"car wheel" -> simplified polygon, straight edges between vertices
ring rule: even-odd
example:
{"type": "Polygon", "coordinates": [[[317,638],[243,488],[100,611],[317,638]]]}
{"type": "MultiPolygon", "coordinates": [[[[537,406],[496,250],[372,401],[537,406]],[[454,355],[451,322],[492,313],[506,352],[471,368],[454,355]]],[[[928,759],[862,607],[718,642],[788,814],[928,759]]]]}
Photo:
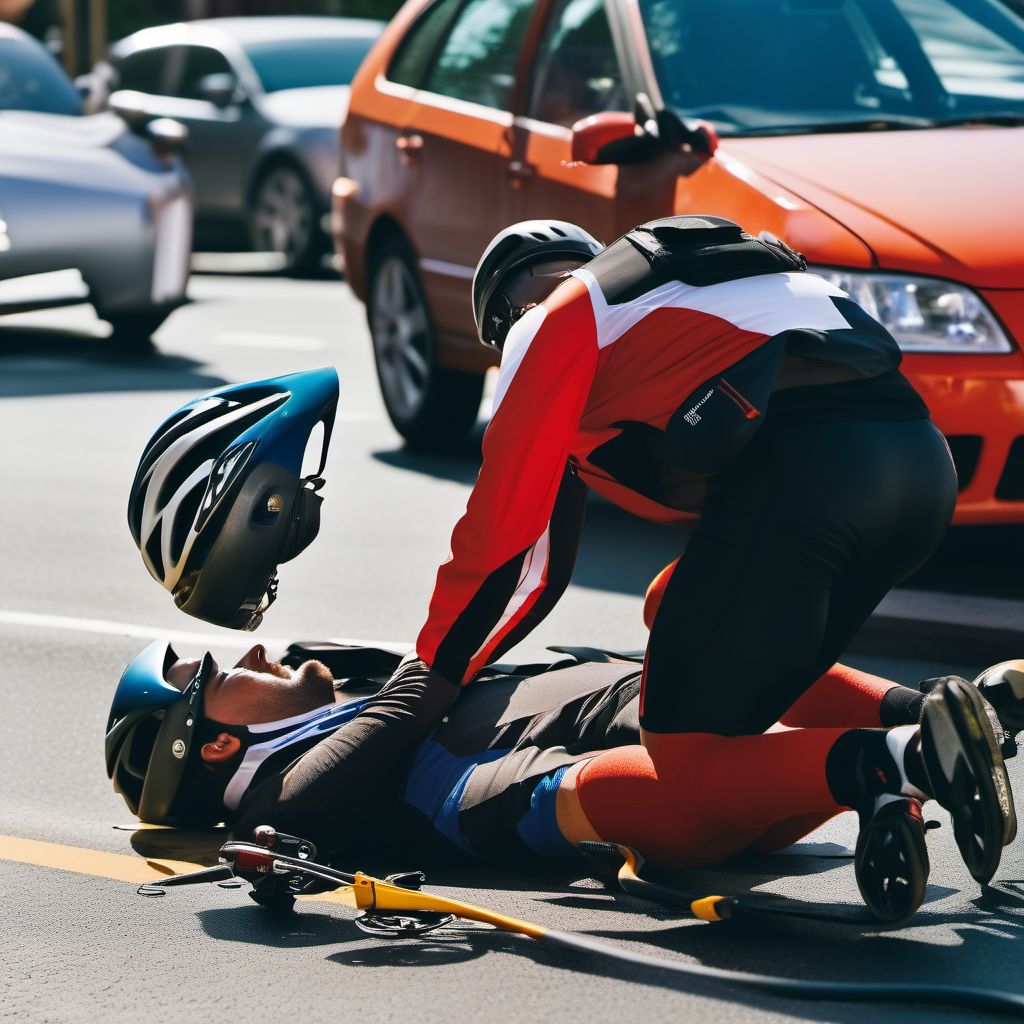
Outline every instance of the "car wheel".
{"type": "Polygon", "coordinates": [[[368,285],[368,315],[380,387],[390,419],[410,447],[424,451],[443,451],[463,443],[477,419],[483,388],[483,375],[460,372],[438,364],[438,343],[411,251],[400,238],[385,242],[372,261],[368,285]]]}
{"type": "Polygon", "coordinates": [[[104,314],[104,319],[113,327],[111,341],[117,345],[128,347],[145,345],[170,314],[171,309],[164,308],[145,311],[114,314],[104,314]]]}
{"type": "Polygon", "coordinates": [[[250,238],[254,251],[278,253],[282,260],[282,270],[286,273],[308,272],[318,267],[327,243],[319,229],[314,198],[306,178],[296,167],[286,164],[278,164],[262,174],[253,192],[248,213],[250,238]]]}

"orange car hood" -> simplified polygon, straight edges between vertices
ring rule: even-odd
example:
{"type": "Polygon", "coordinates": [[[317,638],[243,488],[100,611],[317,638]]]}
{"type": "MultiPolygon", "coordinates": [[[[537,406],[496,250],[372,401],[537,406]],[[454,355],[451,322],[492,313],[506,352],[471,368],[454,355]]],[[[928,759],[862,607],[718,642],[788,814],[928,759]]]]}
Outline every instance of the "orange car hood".
{"type": "MultiPolygon", "coordinates": [[[[871,249],[880,267],[912,271],[960,280],[981,288],[1024,288],[1024,242],[1019,231],[1024,221],[1024,128],[966,127],[959,128],[722,140],[722,149],[843,224],[871,249]]],[[[813,254],[817,260],[828,261],[828,254],[813,254]]]]}

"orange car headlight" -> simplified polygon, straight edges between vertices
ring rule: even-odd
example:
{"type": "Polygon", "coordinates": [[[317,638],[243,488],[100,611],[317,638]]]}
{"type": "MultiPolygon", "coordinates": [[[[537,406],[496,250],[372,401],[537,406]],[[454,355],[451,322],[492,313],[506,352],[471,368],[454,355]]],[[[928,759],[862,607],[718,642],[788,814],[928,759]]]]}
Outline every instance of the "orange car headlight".
{"type": "Polygon", "coordinates": [[[1014,347],[1006,333],[981,296],[968,287],[947,280],[913,275],[852,271],[840,269],[812,267],[813,271],[841,289],[888,329],[903,351],[911,352],[993,354],[1010,352],[1014,347]]]}

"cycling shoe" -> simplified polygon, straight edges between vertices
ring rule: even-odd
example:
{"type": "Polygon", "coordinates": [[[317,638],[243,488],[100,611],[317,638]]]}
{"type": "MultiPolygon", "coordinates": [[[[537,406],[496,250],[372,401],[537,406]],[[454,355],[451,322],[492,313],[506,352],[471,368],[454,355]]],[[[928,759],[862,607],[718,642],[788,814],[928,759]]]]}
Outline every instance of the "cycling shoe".
{"type": "Polygon", "coordinates": [[[881,921],[893,925],[901,924],[910,919],[921,905],[928,881],[929,861],[925,840],[925,828],[920,801],[910,797],[887,794],[877,798],[871,813],[861,814],[861,823],[855,853],[855,875],[862,898],[873,915],[881,921]]]}
{"type": "Polygon", "coordinates": [[[985,670],[974,680],[974,684],[996,711],[1005,735],[1003,746],[1004,757],[1014,756],[1017,752],[1016,736],[1024,730],[1024,660],[1017,659],[1000,663],[985,670]]]}
{"type": "Polygon", "coordinates": [[[1001,727],[995,712],[973,685],[957,677],[946,677],[926,697],[921,725],[921,751],[931,795],[951,814],[956,842],[965,863],[975,880],[984,885],[990,881],[999,865],[1002,849],[1016,835],[1016,818],[1012,795],[1001,752],[1001,727]]]}
{"type": "MultiPolygon", "coordinates": [[[[1002,750],[1005,759],[1014,756],[1018,753],[1016,738],[1024,729],[1024,660],[1017,659],[1003,662],[987,668],[973,682],[993,708],[998,716],[1003,737],[1002,750]]],[[[943,680],[962,678],[955,676],[927,678],[919,683],[918,690],[927,695],[943,680]]]]}

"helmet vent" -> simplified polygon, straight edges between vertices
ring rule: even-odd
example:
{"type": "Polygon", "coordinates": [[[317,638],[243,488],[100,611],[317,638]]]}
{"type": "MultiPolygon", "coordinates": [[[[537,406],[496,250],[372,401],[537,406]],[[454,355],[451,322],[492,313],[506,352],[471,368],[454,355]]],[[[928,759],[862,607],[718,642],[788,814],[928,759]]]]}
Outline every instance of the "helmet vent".
{"type": "Polygon", "coordinates": [[[543,232],[535,231],[530,233],[533,237],[540,241],[546,241],[551,240],[543,232]]]}
{"type": "MultiPolygon", "coordinates": [[[[275,407],[262,406],[212,432],[188,452],[173,468],[164,482],[157,497],[157,506],[162,509],[170,499],[195,470],[199,466],[205,462],[216,460],[229,446],[237,442],[245,432],[272,412],[275,407]]],[[[281,395],[281,402],[286,401],[287,395],[281,395]]]]}
{"type": "Polygon", "coordinates": [[[204,478],[183,498],[176,511],[172,529],[170,548],[170,555],[173,563],[177,563],[181,556],[188,536],[194,523],[208,482],[204,478]]]}
{"type": "Polygon", "coordinates": [[[162,580],[164,575],[164,568],[161,550],[161,535],[159,530],[154,530],[146,543],[145,548],[146,554],[152,566],[152,569],[157,579],[162,580]]]}
{"type": "Polygon", "coordinates": [[[560,237],[568,237],[564,231],[560,228],[554,225],[551,225],[552,232],[560,237]]]}
{"type": "Polygon", "coordinates": [[[209,400],[189,406],[175,414],[159,428],[147,447],[140,461],[136,479],[140,480],[172,444],[192,431],[214,420],[223,415],[228,404],[223,400],[209,400]]]}

